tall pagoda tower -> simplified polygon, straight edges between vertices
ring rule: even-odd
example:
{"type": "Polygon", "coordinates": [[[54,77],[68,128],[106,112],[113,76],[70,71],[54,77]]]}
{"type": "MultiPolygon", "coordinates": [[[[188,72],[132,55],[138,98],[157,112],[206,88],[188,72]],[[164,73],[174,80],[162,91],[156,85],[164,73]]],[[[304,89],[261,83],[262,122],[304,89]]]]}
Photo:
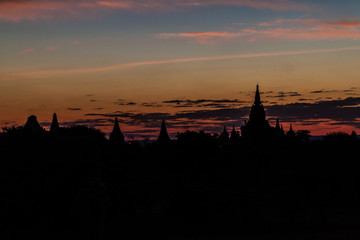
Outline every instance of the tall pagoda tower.
{"type": "Polygon", "coordinates": [[[263,106],[260,98],[259,85],[256,86],[255,100],[253,105],[252,105],[249,118],[250,118],[249,123],[251,122],[254,124],[259,124],[263,125],[264,124],[268,124],[266,120],[264,107],[263,106]]]}
{"type": "Polygon", "coordinates": [[[252,105],[249,117],[249,121],[247,121],[245,125],[241,127],[242,136],[245,137],[257,138],[272,135],[273,131],[273,127],[271,127],[266,119],[265,111],[261,101],[260,93],[259,89],[259,85],[256,86],[255,99],[253,105],[252,105]]]}

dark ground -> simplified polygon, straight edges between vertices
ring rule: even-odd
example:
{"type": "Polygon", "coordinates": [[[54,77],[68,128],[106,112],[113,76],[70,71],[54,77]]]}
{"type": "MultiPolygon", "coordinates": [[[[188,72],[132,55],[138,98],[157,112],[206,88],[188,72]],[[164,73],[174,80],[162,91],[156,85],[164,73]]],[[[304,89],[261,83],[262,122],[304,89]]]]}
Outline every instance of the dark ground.
{"type": "Polygon", "coordinates": [[[360,239],[360,185],[359,140],[344,134],[325,137],[324,141],[312,142],[286,138],[265,140],[254,142],[242,140],[235,143],[220,143],[212,138],[203,137],[180,140],[167,145],[152,144],[142,147],[134,143],[130,145],[111,144],[97,130],[85,129],[68,130],[56,135],[47,133],[35,134],[26,134],[20,131],[4,132],[0,135],[1,192],[0,203],[2,234],[10,236],[2,239],[26,239],[32,237],[54,239],[185,239],[360,239]]]}

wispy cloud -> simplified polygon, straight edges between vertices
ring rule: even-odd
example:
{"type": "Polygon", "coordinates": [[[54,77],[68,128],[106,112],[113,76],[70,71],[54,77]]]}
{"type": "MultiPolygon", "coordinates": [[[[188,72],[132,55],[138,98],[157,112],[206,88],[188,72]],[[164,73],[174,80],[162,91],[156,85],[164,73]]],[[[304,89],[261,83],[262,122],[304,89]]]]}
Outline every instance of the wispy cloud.
{"type": "Polygon", "coordinates": [[[67,108],[67,110],[72,111],[81,111],[82,109],[83,108],[74,107],[71,107],[67,108]]]}
{"type": "Polygon", "coordinates": [[[321,21],[314,19],[307,19],[293,18],[287,19],[289,18],[278,18],[270,21],[269,21],[258,23],[258,26],[262,27],[277,26],[290,25],[294,26],[299,25],[312,25],[320,23],[321,21]]]}
{"type": "Polygon", "coordinates": [[[360,27],[360,20],[354,19],[352,20],[348,20],[330,21],[321,21],[313,22],[322,25],[336,26],[346,28],[351,28],[360,27]]]}
{"type": "Polygon", "coordinates": [[[49,46],[45,47],[45,51],[46,50],[51,52],[56,50],[57,48],[57,46],[49,46]]]}
{"type": "Polygon", "coordinates": [[[242,59],[262,57],[284,56],[287,55],[299,55],[321,53],[328,53],[346,51],[356,50],[360,50],[360,46],[354,46],[354,47],[323,49],[300,50],[294,51],[271,52],[243,54],[235,55],[215,56],[205,57],[185,58],[165,60],[134,62],[127,63],[116,65],[106,66],[102,67],[86,68],[73,69],[53,70],[45,70],[29,72],[17,73],[11,74],[7,77],[16,78],[38,78],[59,75],[73,74],[90,73],[111,71],[128,69],[138,67],[154,65],[168,64],[183,63],[198,62],[207,61],[217,61],[235,59],[242,59]]]}
{"type": "Polygon", "coordinates": [[[122,106],[131,106],[136,105],[136,103],[132,101],[127,101],[123,99],[119,99],[115,102],[114,103],[114,104],[122,106]]]}
{"type": "Polygon", "coordinates": [[[57,16],[58,12],[68,13],[72,12],[71,7],[70,9],[69,3],[58,1],[31,1],[22,0],[18,1],[0,1],[0,20],[5,21],[9,21],[18,22],[24,20],[44,20],[51,19],[57,16]]]}
{"type": "MultiPolygon", "coordinates": [[[[194,40],[202,44],[212,44],[222,40],[237,39],[245,41],[266,40],[272,39],[281,40],[302,40],[325,39],[351,39],[355,40],[360,39],[360,20],[355,19],[349,20],[330,21],[314,19],[305,19],[295,18],[291,19],[279,18],[265,22],[261,22],[251,27],[243,28],[237,31],[232,32],[224,31],[194,32],[172,33],[161,33],[153,35],[157,38],[168,39],[185,39],[194,40]]],[[[241,24],[238,26],[242,26],[245,24],[241,24]]]]}
{"type": "Polygon", "coordinates": [[[81,41],[76,40],[71,43],[73,45],[80,45],[81,43],[81,41]]]}
{"type": "Polygon", "coordinates": [[[265,97],[270,98],[284,98],[293,97],[297,97],[301,96],[301,94],[297,92],[287,92],[281,91],[276,93],[275,93],[272,95],[268,95],[265,97]]]}
{"type": "MultiPolygon", "coordinates": [[[[243,29],[237,32],[206,32],[184,33],[165,33],[155,34],[155,37],[166,39],[176,38],[181,39],[193,39],[202,44],[211,44],[221,40],[238,39],[246,41],[265,40],[273,39],[282,40],[290,39],[295,40],[303,40],[326,39],[349,39],[356,40],[360,39],[360,29],[356,28],[340,28],[328,24],[329,26],[304,27],[302,28],[269,28],[265,29],[261,28],[249,28],[243,29]]],[[[265,26],[264,22],[261,26],[265,26]]]]}
{"type": "Polygon", "coordinates": [[[215,40],[220,39],[230,39],[238,37],[244,37],[249,34],[242,32],[234,33],[226,32],[197,32],[193,33],[166,33],[156,34],[155,36],[158,38],[162,38],[166,39],[171,38],[180,38],[197,39],[195,40],[199,43],[207,44],[210,43],[214,43],[215,40]]]}
{"type": "Polygon", "coordinates": [[[322,39],[350,39],[355,40],[360,39],[360,30],[354,30],[340,29],[335,27],[329,26],[324,27],[318,26],[320,27],[304,28],[297,29],[291,28],[272,28],[261,30],[263,29],[243,29],[242,32],[248,33],[247,38],[252,40],[263,39],[285,39],[302,40],[307,39],[305,40],[322,39]]]}
{"type": "Polygon", "coordinates": [[[24,49],[22,50],[17,52],[18,55],[22,55],[30,53],[35,51],[35,48],[26,48],[28,49],[24,49]]]}
{"type": "Polygon", "coordinates": [[[188,0],[186,1],[175,1],[178,5],[195,6],[205,6],[218,5],[229,6],[248,7],[260,9],[269,9],[277,11],[296,10],[294,11],[308,10],[312,8],[310,6],[302,3],[298,3],[293,1],[283,0],[196,0],[188,0]]]}
{"type": "Polygon", "coordinates": [[[280,18],[265,22],[263,22],[259,23],[258,25],[264,27],[272,26],[291,25],[321,25],[334,26],[346,28],[350,28],[359,27],[360,25],[360,20],[356,19],[347,19],[331,21],[327,20],[311,19],[291,18],[280,18]]]}
{"type": "Polygon", "coordinates": [[[174,108],[194,108],[192,107],[201,108],[219,108],[230,107],[239,106],[246,102],[241,100],[235,99],[202,99],[194,100],[186,99],[184,100],[176,99],[174,100],[170,100],[164,101],[161,103],[167,104],[174,108]]]}
{"type": "Polygon", "coordinates": [[[133,4],[131,2],[127,1],[98,1],[97,4],[101,6],[111,7],[112,8],[129,9],[133,7],[133,4]]]}
{"type": "Polygon", "coordinates": [[[10,21],[17,22],[25,20],[46,20],[60,18],[64,19],[78,17],[91,17],[95,14],[99,15],[104,14],[110,9],[124,11],[173,11],[179,8],[188,8],[208,6],[224,6],[247,7],[259,9],[268,9],[276,11],[284,11],[289,10],[298,11],[307,10],[311,9],[308,5],[287,0],[200,0],[174,0],[170,1],[166,0],[127,0],[105,1],[90,0],[74,1],[63,1],[35,0],[31,1],[27,0],[16,0],[12,1],[6,0],[0,2],[0,21],[10,21]]]}

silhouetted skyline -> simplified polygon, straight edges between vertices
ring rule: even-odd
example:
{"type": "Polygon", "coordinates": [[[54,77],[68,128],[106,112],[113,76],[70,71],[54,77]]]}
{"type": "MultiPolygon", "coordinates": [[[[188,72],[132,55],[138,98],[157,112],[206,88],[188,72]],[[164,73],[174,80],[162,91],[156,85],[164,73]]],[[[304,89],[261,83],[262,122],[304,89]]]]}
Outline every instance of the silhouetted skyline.
{"type": "MultiPolygon", "coordinates": [[[[276,119],[276,125],[272,126],[268,123],[265,110],[261,98],[261,94],[259,88],[259,84],[257,84],[253,103],[251,107],[248,119],[244,120],[242,125],[236,127],[241,131],[237,131],[234,124],[230,135],[225,124],[221,133],[211,132],[209,134],[218,139],[221,143],[226,144],[230,142],[234,143],[239,141],[241,139],[272,139],[286,136],[294,138],[299,135],[306,134],[310,137],[310,131],[306,129],[301,129],[294,131],[292,122],[290,124],[288,130],[284,130],[283,126],[280,122],[279,118],[276,119]]],[[[112,131],[109,135],[109,140],[116,145],[123,144],[127,141],[139,140],[140,139],[135,139],[131,136],[125,137],[120,128],[118,119],[116,116],[115,119],[112,131]]],[[[44,129],[38,122],[36,116],[31,115],[28,119],[24,127],[25,130],[35,133],[44,131],[44,129]]],[[[157,139],[157,143],[165,145],[169,144],[171,140],[168,134],[165,119],[163,119],[161,125],[159,135],[154,139],[157,139]]],[[[56,134],[60,128],[57,118],[57,114],[54,112],[50,130],[51,133],[56,134]]],[[[354,129],[350,134],[356,137],[357,135],[354,129]]],[[[336,133],[333,131],[326,134],[336,133]]],[[[341,131],[336,131],[339,133],[345,133],[341,131]]],[[[177,135],[180,134],[178,130],[177,135]]]]}
{"type": "Polygon", "coordinates": [[[305,239],[330,239],[348,237],[355,240],[360,236],[358,219],[360,215],[359,164],[357,157],[360,141],[355,133],[331,132],[322,138],[309,142],[309,131],[292,129],[283,131],[280,120],[273,126],[266,124],[266,113],[262,110],[260,92],[256,90],[254,103],[249,113],[251,119],[245,124],[246,136],[240,136],[234,125],[231,134],[225,125],[220,135],[202,131],[190,131],[180,132],[170,141],[165,120],[158,127],[159,140],[152,142],[146,140],[142,142],[127,139],[122,133],[116,117],[113,123],[113,129],[110,139],[106,139],[103,132],[83,126],[56,127],[57,114],[53,115],[53,131],[47,131],[42,128],[34,115],[29,116],[25,127],[4,128],[0,133],[0,148],[2,163],[3,194],[0,207],[4,234],[16,239],[51,236],[55,239],[73,238],[78,239],[120,239],[130,236],[135,239],[163,238],[167,239],[212,238],[231,239],[235,238],[266,239],[305,239]]]}

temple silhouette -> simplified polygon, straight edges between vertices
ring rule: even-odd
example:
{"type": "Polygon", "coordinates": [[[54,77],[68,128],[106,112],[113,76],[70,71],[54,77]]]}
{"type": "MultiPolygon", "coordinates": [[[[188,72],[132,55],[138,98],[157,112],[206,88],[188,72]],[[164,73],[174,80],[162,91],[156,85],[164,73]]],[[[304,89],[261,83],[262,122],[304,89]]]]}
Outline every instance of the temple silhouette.
{"type": "MultiPolygon", "coordinates": [[[[214,133],[213,137],[217,138],[220,144],[236,143],[242,139],[245,140],[256,140],[286,137],[290,137],[294,138],[297,134],[293,129],[292,123],[290,127],[289,131],[285,132],[282,125],[280,123],[279,119],[276,119],[276,124],[273,128],[266,119],[265,110],[261,100],[259,85],[257,85],[253,104],[252,104],[248,120],[244,120],[244,125],[240,127],[240,132],[236,130],[235,126],[233,126],[232,130],[229,134],[225,125],[223,130],[219,135],[214,133]]],[[[117,118],[115,117],[113,129],[109,136],[109,142],[116,144],[126,144],[125,137],[120,128],[119,123],[117,118]]],[[[28,119],[23,129],[32,133],[37,133],[45,131],[37,121],[36,116],[32,115],[28,119]]],[[[169,136],[166,125],[165,120],[163,120],[160,127],[160,132],[157,138],[157,143],[163,145],[171,143],[172,141],[169,136]]],[[[61,128],[59,125],[56,112],[54,113],[50,129],[50,133],[58,133],[61,128]]],[[[351,134],[356,134],[355,132],[351,134]]]]}
{"type": "Polygon", "coordinates": [[[279,136],[283,135],[283,131],[280,126],[278,118],[275,128],[269,125],[268,121],[266,120],[266,116],[264,108],[261,101],[260,93],[259,89],[259,85],[256,85],[255,99],[250,111],[249,120],[244,122],[244,126],[241,127],[241,135],[243,138],[258,139],[279,136]]]}
{"type": "Polygon", "coordinates": [[[26,123],[24,127],[24,130],[29,132],[32,133],[38,133],[44,130],[40,125],[37,120],[37,117],[33,115],[32,115],[30,116],[29,116],[26,123]]]}

